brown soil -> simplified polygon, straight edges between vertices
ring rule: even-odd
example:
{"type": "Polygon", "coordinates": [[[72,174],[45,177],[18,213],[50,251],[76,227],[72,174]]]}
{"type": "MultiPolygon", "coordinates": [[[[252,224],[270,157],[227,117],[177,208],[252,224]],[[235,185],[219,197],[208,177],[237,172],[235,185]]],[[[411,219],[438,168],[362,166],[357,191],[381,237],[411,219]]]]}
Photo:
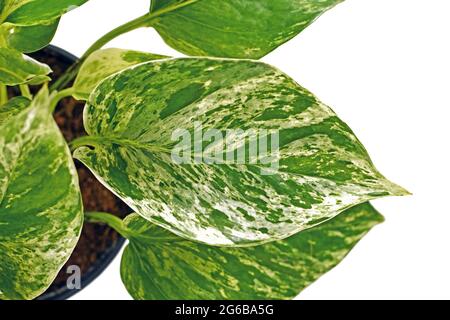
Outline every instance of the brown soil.
{"type": "MultiPolygon", "coordinates": [[[[84,277],[98,268],[98,261],[103,261],[106,253],[114,247],[119,239],[119,235],[112,229],[104,225],[85,223],[80,240],[72,255],[67,263],[62,269],[54,282],[47,292],[61,291],[65,288],[67,277],[71,276],[66,273],[68,265],[76,265],[80,267],[82,274],[82,287],[84,277]]],[[[114,214],[122,218],[132,211],[120,200],[96,180],[92,173],[81,163],[76,161],[75,163],[77,168],[85,211],[100,211],[114,214]]],[[[55,120],[65,138],[69,142],[78,137],[86,135],[83,125],[82,115],[84,104],[70,98],[63,99],[54,114],[55,120]]],[[[52,78],[57,79],[65,69],[69,67],[70,61],[57,56],[52,50],[46,49],[33,54],[34,58],[49,65],[53,71],[52,78]]]]}

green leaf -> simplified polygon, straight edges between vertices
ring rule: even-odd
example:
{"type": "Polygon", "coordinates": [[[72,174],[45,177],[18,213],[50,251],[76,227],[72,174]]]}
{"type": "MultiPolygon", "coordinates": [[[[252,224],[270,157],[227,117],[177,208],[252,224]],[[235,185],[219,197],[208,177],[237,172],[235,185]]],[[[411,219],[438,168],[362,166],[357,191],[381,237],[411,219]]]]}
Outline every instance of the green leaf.
{"type": "Polygon", "coordinates": [[[117,72],[138,64],[145,62],[167,58],[166,56],[158,55],[136,51],[112,48],[110,49],[99,50],[90,55],[83,64],[79,72],[74,85],[75,92],[74,97],[80,100],[86,100],[97,85],[103,80],[109,76],[117,72]]]}
{"type": "Polygon", "coordinates": [[[64,13],[81,5],[88,0],[4,0],[0,2],[0,47],[5,47],[15,49],[21,52],[34,52],[44,47],[50,43],[58,27],[59,19],[64,13]]]}
{"type": "Polygon", "coordinates": [[[0,48],[0,83],[11,86],[28,83],[28,84],[37,85],[48,81],[51,79],[47,76],[51,71],[50,67],[35,60],[13,49],[5,48],[0,48]]]}
{"type": "Polygon", "coordinates": [[[153,300],[204,299],[230,299],[237,300],[290,299],[298,295],[302,290],[338,264],[371,228],[383,221],[383,218],[368,202],[348,210],[336,218],[317,227],[300,233],[287,239],[259,246],[246,248],[227,248],[213,247],[175,238],[165,230],[149,223],[135,214],[128,217],[125,222],[130,234],[130,241],[123,254],[121,266],[122,281],[133,298],[153,300]]]}
{"type": "Polygon", "coordinates": [[[67,12],[76,8],[87,2],[89,0],[4,0],[4,2],[0,12],[1,16],[0,22],[8,22],[15,25],[22,26],[26,26],[42,24],[46,24],[52,21],[54,21],[67,12]]]}
{"type": "Polygon", "coordinates": [[[74,155],[91,169],[104,185],[111,189],[141,216],[183,237],[214,245],[246,245],[282,239],[334,217],[351,206],[384,196],[408,194],[405,190],[385,179],[374,167],[366,151],[347,125],[340,120],[332,110],[317,100],[313,95],[277,69],[257,61],[201,58],[184,58],[161,60],[142,64],[113,75],[101,83],[92,94],[85,109],[84,122],[89,136],[75,145],[92,145],[77,149],[74,155]],[[249,149],[246,134],[250,130],[279,133],[279,152],[275,149],[271,156],[260,153],[256,161],[225,161],[211,164],[208,152],[224,149],[218,156],[223,156],[223,152],[249,149]],[[223,134],[232,129],[234,134],[222,135],[222,140],[203,142],[204,160],[192,140],[195,121],[203,125],[203,134],[212,128],[223,134]],[[181,164],[176,157],[181,141],[189,144],[187,161],[181,164]],[[172,136],[181,132],[183,136],[172,136]]]}
{"type": "Polygon", "coordinates": [[[15,116],[25,109],[30,105],[30,101],[28,98],[21,96],[17,97],[15,97],[11,99],[5,104],[2,106],[0,106],[0,126],[5,123],[11,118],[15,116]]]}
{"type": "Polygon", "coordinates": [[[151,3],[150,8],[150,12],[152,13],[164,8],[172,6],[179,4],[181,4],[188,1],[182,0],[169,0],[163,1],[165,0],[160,1],[156,0],[150,0],[151,3]]]}
{"type": "Polygon", "coordinates": [[[7,23],[0,25],[0,42],[3,42],[3,46],[15,49],[21,52],[25,52],[26,53],[38,51],[49,44],[53,38],[58,26],[59,20],[55,20],[42,25],[26,26],[22,27],[7,23]]]}
{"type": "Polygon", "coordinates": [[[159,33],[168,45],[185,54],[195,56],[212,56],[242,58],[260,58],[294,37],[302,31],[326,11],[344,0],[240,0],[153,0],[151,8],[151,13],[148,17],[147,24],[153,26],[159,33]]]}
{"type": "Polygon", "coordinates": [[[60,269],[68,259],[78,240],[82,225],[83,215],[81,198],[76,171],[68,148],[49,111],[50,98],[46,89],[40,92],[29,108],[25,109],[11,118],[0,127],[0,299],[32,299],[44,292],[54,279],[60,269]]]}

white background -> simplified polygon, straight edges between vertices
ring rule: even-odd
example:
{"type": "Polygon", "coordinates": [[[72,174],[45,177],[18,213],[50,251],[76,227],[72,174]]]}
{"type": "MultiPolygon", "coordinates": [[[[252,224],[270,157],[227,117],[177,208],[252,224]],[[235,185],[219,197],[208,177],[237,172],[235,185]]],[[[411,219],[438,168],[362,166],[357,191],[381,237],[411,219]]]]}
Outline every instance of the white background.
{"type": "MultiPolygon", "coordinates": [[[[450,129],[450,0],[348,0],[327,13],[296,38],[278,49],[263,60],[278,67],[314,93],[348,123],[367,148],[379,170],[389,178],[413,192],[414,196],[378,200],[373,203],[387,218],[385,223],[375,228],[342,263],[300,294],[299,299],[359,299],[450,298],[450,218],[449,201],[450,129]]],[[[53,43],[77,55],[81,55],[88,46],[107,31],[146,12],[149,0],[90,0],[87,4],[64,17],[53,43]]],[[[79,299],[131,299],[119,279],[119,256],[106,272],[74,298],[79,299]]],[[[120,47],[176,56],[181,55],[167,47],[152,29],[142,29],[116,39],[107,47],[120,47]]]]}

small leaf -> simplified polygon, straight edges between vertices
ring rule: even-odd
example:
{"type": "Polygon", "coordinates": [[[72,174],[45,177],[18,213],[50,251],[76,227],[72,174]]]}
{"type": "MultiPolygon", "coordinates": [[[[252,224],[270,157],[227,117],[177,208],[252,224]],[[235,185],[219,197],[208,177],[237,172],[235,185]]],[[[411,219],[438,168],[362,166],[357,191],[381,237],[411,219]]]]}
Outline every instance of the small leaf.
{"type": "Polygon", "coordinates": [[[97,85],[103,80],[109,76],[117,72],[138,64],[149,61],[163,59],[168,57],[164,56],[129,50],[111,48],[113,49],[109,49],[99,50],[90,55],[88,58],[83,64],[74,83],[75,92],[74,97],[80,100],[86,100],[97,85]]]}
{"type": "Polygon", "coordinates": [[[213,247],[175,238],[168,232],[148,222],[135,214],[126,218],[125,223],[131,235],[129,244],[124,251],[121,266],[121,278],[127,289],[134,299],[159,300],[231,299],[236,300],[290,299],[298,295],[302,290],[338,264],[371,228],[383,221],[383,218],[368,202],[348,210],[332,220],[312,229],[300,233],[285,240],[248,248],[225,248],[213,247]]]}
{"type": "Polygon", "coordinates": [[[15,97],[11,99],[5,104],[2,106],[0,106],[0,126],[5,123],[6,123],[6,121],[20,113],[21,111],[25,109],[30,105],[30,101],[29,99],[25,97],[19,96],[20,97],[15,97]]]}
{"type": "Polygon", "coordinates": [[[4,0],[3,6],[0,13],[2,18],[1,21],[8,22],[15,25],[22,26],[26,26],[44,24],[54,21],[67,12],[76,8],[87,2],[89,0],[4,0]]]}
{"type": "Polygon", "coordinates": [[[32,299],[44,292],[52,282],[72,252],[78,240],[82,224],[83,216],[81,197],[76,171],[68,148],[48,109],[50,98],[46,89],[40,92],[29,108],[23,110],[8,120],[0,126],[0,299],[32,299]]]}
{"type": "Polygon", "coordinates": [[[88,166],[106,187],[111,189],[141,216],[185,238],[215,245],[248,245],[282,239],[319,224],[353,206],[383,196],[408,194],[405,190],[385,179],[374,167],[365,149],[345,123],[330,109],[290,78],[276,69],[260,62],[244,60],[193,58],[161,60],[142,64],[109,77],[94,90],[85,109],[84,122],[89,136],[83,142],[95,148],[82,147],[76,150],[74,156],[88,166]],[[270,158],[261,151],[253,161],[248,161],[248,135],[250,131],[278,133],[279,146],[273,150],[270,158]],[[245,152],[245,161],[224,161],[210,162],[209,152],[216,151],[223,161],[228,154],[235,155],[243,148],[245,152]],[[189,147],[184,152],[188,157],[180,162],[175,151],[182,142],[189,147]],[[203,134],[214,131],[221,136],[215,143],[209,143],[203,134]],[[203,130],[195,128],[197,122],[203,130]]]}
{"type": "Polygon", "coordinates": [[[39,50],[48,45],[52,40],[58,26],[59,20],[53,21],[46,24],[20,27],[9,23],[0,24],[0,37],[6,45],[6,47],[12,48],[24,53],[34,52],[39,50]]]}
{"type": "Polygon", "coordinates": [[[34,52],[44,47],[50,43],[57,29],[60,17],[68,11],[88,1],[86,0],[3,0],[0,4],[0,47],[8,47],[25,53],[34,52]]]}
{"type": "Polygon", "coordinates": [[[51,79],[47,76],[51,71],[50,67],[35,60],[15,50],[7,48],[0,48],[0,83],[11,86],[28,83],[28,84],[37,85],[48,81],[51,79]]]}
{"type": "Polygon", "coordinates": [[[168,45],[185,54],[195,56],[212,56],[242,58],[260,58],[297,35],[323,13],[344,0],[226,0],[153,0],[148,23],[156,29],[168,45]]]}

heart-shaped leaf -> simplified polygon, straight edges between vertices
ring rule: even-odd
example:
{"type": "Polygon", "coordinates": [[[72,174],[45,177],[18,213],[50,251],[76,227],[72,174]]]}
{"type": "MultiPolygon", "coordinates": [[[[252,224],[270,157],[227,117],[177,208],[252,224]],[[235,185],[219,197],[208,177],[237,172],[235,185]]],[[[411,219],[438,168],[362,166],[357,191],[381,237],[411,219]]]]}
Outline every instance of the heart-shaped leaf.
{"type": "Polygon", "coordinates": [[[151,224],[135,214],[126,218],[125,227],[130,241],[123,254],[121,266],[122,281],[133,298],[150,300],[205,299],[231,299],[240,300],[259,299],[290,299],[298,295],[302,290],[338,264],[371,228],[384,220],[370,204],[366,203],[348,210],[333,220],[284,240],[249,248],[223,248],[204,245],[178,238],[163,229],[151,224]]]}
{"type": "Polygon", "coordinates": [[[72,95],[77,99],[82,100],[86,100],[97,85],[103,80],[109,76],[117,72],[138,64],[145,62],[167,58],[166,56],[158,55],[136,51],[112,48],[110,49],[98,50],[89,56],[82,66],[78,74],[74,84],[75,93],[72,95]]]}
{"type": "Polygon", "coordinates": [[[28,84],[37,85],[49,81],[50,79],[47,75],[52,71],[50,67],[35,60],[13,49],[5,48],[0,48],[0,84],[10,85],[11,86],[28,83],[28,84]]]}
{"type": "Polygon", "coordinates": [[[4,43],[4,46],[18,50],[18,51],[28,53],[37,51],[48,45],[52,40],[58,26],[59,20],[53,21],[46,24],[20,27],[9,23],[0,24],[0,43],[4,43]]]}
{"type": "Polygon", "coordinates": [[[26,26],[44,24],[54,21],[67,12],[76,8],[87,2],[89,0],[3,0],[0,12],[1,22],[6,22],[20,26],[26,26]]]}
{"type": "Polygon", "coordinates": [[[23,110],[27,108],[30,104],[30,100],[29,99],[25,97],[19,96],[20,97],[15,97],[11,99],[5,104],[2,106],[0,106],[0,126],[8,120],[18,114],[23,110]]]}
{"type": "Polygon", "coordinates": [[[153,26],[170,46],[183,53],[195,56],[211,56],[245,58],[260,58],[297,35],[323,13],[344,0],[232,0],[152,0],[151,13],[148,17],[147,24],[153,26]]]}
{"type": "Polygon", "coordinates": [[[91,145],[77,149],[74,156],[86,164],[103,183],[120,197],[141,216],[183,237],[214,245],[246,245],[282,239],[334,217],[350,207],[383,196],[408,194],[405,190],[385,179],[374,167],[366,151],[347,125],[310,93],[277,69],[256,61],[198,58],[160,60],[142,64],[109,77],[98,86],[91,96],[85,109],[84,122],[89,135],[74,146],[91,145]],[[258,134],[257,155],[248,158],[253,152],[252,133],[258,134]]]}
{"type": "Polygon", "coordinates": [[[60,269],[68,259],[78,240],[82,224],[83,215],[81,198],[76,171],[67,146],[48,109],[50,102],[47,90],[42,90],[30,106],[0,125],[0,299],[32,299],[44,292],[54,279],[60,269]]]}

